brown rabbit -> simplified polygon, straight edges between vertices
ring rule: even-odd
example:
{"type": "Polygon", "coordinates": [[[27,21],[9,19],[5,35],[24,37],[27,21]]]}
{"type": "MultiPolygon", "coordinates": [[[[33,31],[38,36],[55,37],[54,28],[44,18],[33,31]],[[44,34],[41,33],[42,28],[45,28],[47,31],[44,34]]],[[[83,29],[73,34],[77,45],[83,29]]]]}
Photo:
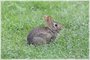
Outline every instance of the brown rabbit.
{"type": "Polygon", "coordinates": [[[28,44],[39,45],[43,44],[47,44],[54,40],[55,40],[56,37],[58,32],[61,30],[62,26],[62,24],[61,26],[58,22],[57,24],[55,21],[54,22],[50,16],[46,16],[44,17],[47,24],[47,27],[38,27],[32,30],[27,37],[27,40],[28,44]]]}

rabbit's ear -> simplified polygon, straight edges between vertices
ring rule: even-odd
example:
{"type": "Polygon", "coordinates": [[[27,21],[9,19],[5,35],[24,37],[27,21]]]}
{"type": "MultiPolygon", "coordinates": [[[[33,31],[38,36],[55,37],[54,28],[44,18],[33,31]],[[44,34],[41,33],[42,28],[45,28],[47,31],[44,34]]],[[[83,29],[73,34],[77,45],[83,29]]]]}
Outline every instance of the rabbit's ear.
{"type": "Polygon", "coordinates": [[[45,16],[44,18],[49,27],[53,25],[52,24],[53,22],[51,17],[49,16],[45,16]]]}

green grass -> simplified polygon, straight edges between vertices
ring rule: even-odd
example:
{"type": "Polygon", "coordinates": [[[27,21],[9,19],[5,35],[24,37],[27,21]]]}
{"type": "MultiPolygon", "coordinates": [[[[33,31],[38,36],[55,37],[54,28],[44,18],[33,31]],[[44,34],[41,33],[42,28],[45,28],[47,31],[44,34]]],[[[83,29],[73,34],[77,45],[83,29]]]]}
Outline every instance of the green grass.
{"type": "Polygon", "coordinates": [[[2,20],[1,26],[2,24],[1,39],[1,58],[4,59],[10,59],[15,58],[15,59],[36,58],[52,58],[50,59],[57,58],[61,59],[64,58],[81,58],[83,59],[88,58],[89,52],[89,46],[88,48],[89,43],[88,39],[89,37],[88,30],[89,14],[88,9],[89,11],[89,2],[84,2],[84,1],[82,2],[2,2],[1,5],[2,12],[1,13],[2,17],[1,22],[2,20]],[[44,20],[43,17],[44,15],[48,15],[52,16],[55,20],[56,21],[62,24],[63,24],[64,27],[60,32],[55,41],[55,42],[48,44],[35,47],[32,45],[27,45],[27,36],[30,30],[34,29],[33,28],[42,24],[44,24],[44,20]]]}

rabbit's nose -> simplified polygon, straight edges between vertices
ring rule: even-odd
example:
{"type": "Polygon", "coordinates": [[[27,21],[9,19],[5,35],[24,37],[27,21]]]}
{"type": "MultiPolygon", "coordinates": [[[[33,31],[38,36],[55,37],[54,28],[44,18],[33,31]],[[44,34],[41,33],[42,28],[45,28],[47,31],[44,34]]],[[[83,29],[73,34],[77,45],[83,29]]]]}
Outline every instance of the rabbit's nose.
{"type": "Polygon", "coordinates": [[[61,24],[58,28],[58,30],[61,30],[63,27],[61,24]]]}

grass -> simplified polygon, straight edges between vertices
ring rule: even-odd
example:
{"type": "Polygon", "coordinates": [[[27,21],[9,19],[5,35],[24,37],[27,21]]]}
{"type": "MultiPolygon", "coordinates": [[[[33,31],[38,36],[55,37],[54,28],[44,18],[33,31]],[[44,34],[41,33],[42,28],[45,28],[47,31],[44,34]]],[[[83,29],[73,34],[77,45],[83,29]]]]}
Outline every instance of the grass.
{"type": "Polygon", "coordinates": [[[1,11],[2,20],[1,18],[2,24],[1,22],[2,27],[1,36],[1,58],[4,59],[20,59],[31,58],[29,59],[36,58],[44,58],[46,59],[51,58],[51,59],[55,58],[59,59],[66,58],[74,58],[81,59],[79,58],[85,59],[89,58],[89,46],[88,48],[89,42],[89,33],[88,29],[89,15],[88,9],[89,11],[89,2],[82,1],[82,2],[49,2],[7,2],[3,1],[2,3],[1,1],[1,5],[2,13],[1,11]],[[27,45],[27,41],[26,41],[29,31],[33,29],[33,28],[42,24],[44,24],[43,16],[45,15],[49,15],[52,16],[55,20],[56,21],[62,24],[63,24],[64,27],[60,32],[55,41],[55,42],[48,44],[35,47],[32,45],[27,45]]]}

